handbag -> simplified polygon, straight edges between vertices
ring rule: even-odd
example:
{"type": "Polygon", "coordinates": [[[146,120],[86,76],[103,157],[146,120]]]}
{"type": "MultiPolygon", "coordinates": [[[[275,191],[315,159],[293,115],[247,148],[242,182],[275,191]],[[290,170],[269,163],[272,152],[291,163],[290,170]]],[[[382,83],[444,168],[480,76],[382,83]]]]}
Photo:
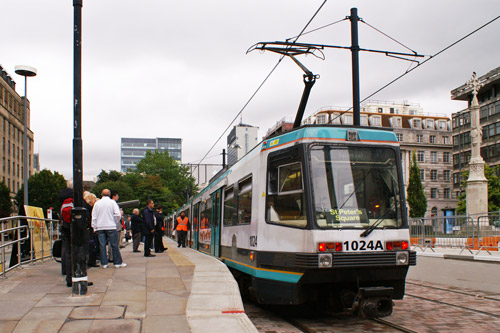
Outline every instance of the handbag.
{"type": "Polygon", "coordinates": [[[62,250],[62,240],[58,239],[59,240],[55,240],[52,247],[52,255],[57,262],[61,262],[60,261],[62,250]]]}

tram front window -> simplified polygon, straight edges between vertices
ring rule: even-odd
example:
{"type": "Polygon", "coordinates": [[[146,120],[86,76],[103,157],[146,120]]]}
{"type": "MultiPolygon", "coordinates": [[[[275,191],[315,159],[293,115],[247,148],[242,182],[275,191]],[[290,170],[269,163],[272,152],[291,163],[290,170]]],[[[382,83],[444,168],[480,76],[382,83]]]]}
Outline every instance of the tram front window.
{"type": "Polygon", "coordinates": [[[399,187],[396,160],[396,151],[390,148],[341,147],[330,145],[316,145],[311,148],[311,173],[314,197],[314,206],[317,226],[321,228],[365,228],[376,223],[378,228],[391,227],[398,227],[402,225],[399,187]]]}

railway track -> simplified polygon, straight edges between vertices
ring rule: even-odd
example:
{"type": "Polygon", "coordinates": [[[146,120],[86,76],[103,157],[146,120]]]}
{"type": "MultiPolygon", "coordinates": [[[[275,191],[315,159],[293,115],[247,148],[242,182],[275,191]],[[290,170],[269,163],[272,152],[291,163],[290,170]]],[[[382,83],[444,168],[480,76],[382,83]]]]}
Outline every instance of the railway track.
{"type": "Polygon", "coordinates": [[[325,313],[321,314],[294,313],[290,316],[287,310],[281,311],[274,309],[262,308],[254,303],[247,309],[248,303],[244,304],[249,317],[260,332],[304,332],[308,333],[323,332],[346,332],[359,331],[382,332],[423,332],[448,330],[465,331],[497,331],[500,326],[500,295],[486,294],[471,290],[458,290],[439,285],[408,282],[406,295],[405,299],[395,301],[394,313],[388,317],[377,319],[368,319],[342,314],[325,313]]]}

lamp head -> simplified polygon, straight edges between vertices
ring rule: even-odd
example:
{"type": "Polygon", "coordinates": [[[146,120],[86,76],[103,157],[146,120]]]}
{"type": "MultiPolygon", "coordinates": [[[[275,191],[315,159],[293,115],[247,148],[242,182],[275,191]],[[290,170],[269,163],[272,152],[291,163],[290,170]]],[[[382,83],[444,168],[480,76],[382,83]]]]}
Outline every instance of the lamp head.
{"type": "Polygon", "coordinates": [[[19,65],[15,66],[15,73],[22,76],[28,77],[32,77],[37,75],[37,69],[33,67],[24,65],[19,65]]]}

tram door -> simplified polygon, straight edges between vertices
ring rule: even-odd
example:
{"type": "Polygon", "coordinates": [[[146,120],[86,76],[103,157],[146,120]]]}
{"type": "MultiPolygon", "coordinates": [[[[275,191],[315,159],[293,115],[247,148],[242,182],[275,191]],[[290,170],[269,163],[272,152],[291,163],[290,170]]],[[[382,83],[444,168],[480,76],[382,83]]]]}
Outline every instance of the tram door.
{"type": "Polygon", "coordinates": [[[222,190],[218,188],[218,190],[211,194],[212,201],[213,205],[212,214],[212,226],[211,235],[212,233],[211,242],[211,255],[216,257],[220,257],[220,228],[221,222],[220,224],[221,214],[221,196],[222,190]]]}
{"type": "Polygon", "coordinates": [[[199,209],[200,203],[198,203],[193,206],[192,226],[193,236],[193,244],[192,248],[196,250],[198,250],[199,225],[199,209]]]}

